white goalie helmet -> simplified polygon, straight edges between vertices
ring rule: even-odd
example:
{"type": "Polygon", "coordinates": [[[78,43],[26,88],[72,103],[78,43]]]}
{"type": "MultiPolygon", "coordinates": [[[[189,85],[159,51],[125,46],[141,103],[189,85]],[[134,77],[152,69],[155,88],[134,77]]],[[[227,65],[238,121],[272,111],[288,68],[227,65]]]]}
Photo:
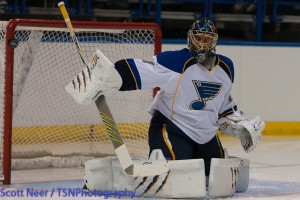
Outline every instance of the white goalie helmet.
{"type": "Polygon", "coordinates": [[[198,20],[193,23],[190,28],[188,32],[188,46],[192,56],[200,63],[204,62],[210,53],[215,53],[215,48],[217,43],[218,37],[217,31],[215,26],[212,21],[209,20],[205,18],[204,19],[198,20]]]}

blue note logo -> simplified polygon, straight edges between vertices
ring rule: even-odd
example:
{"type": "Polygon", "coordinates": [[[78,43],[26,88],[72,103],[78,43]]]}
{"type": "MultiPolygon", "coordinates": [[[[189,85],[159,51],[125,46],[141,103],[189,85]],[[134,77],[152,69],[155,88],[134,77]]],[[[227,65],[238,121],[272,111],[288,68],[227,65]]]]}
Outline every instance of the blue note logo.
{"type": "Polygon", "coordinates": [[[211,100],[217,96],[220,92],[222,88],[222,84],[210,82],[200,81],[192,80],[194,81],[192,81],[197,93],[197,94],[199,98],[200,99],[192,101],[189,106],[191,110],[201,110],[205,109],[206,105],[206,101],[211,100]]]}

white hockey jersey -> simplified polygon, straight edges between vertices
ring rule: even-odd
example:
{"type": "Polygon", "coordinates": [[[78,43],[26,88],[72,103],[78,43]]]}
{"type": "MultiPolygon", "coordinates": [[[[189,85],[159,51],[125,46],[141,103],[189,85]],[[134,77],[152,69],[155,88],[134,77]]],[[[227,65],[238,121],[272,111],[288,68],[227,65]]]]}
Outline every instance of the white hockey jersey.
{"type": "Polygon", "coordinates": [[[176,51],[169,51],[163,52],[156,56],[152,57],[152,61],[146,61],[139,59],[127,59],[118,61],[115,66],[122,78],[123,82],[122,86],[120,90],[125,91],[125,90],[148,89],[159,87],[160,91],[156,95],[150,108],[158,110],[175,124],[192,139],[200,144],[210,141],[215,135],[219,128],[217,122],[219,118],[233,113],[237,108],[230,95],[234,78],[234,69],[232,61],[228,58],[221,55],[217,55],[215,66],[209,70],[197,62],[191,55],[187,48],[176,51]]]}

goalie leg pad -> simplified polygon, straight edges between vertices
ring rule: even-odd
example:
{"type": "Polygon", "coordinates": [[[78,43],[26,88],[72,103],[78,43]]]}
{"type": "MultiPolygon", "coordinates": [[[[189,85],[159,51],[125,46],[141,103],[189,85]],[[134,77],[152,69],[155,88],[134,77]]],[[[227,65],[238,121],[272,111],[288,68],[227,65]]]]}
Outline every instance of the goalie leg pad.
{"type": "Polygon", "coordinates": [[[232,196],[236,192],[243,192],[247,190],[249,181],[249,166],[250,162],[248,159],[234,158],[222,159],[214,158],[211,160],[211,164],[209,180],[208,195],[215,197],[225,197],[232,196]]]}
{"type": "Polygon", "coordinates": [[[239,177],[237,183],[236,192],[245,192],[247,190],[249,183],[249,171],[250,161],[249,159],[239,158],[234,158],[236,159],[240,159],[239,172],[239,177]]]}
{"type": "Polygon", "coordinates": [[[118,157],[104,157],[106,158],[102,158],[90,160],[85,163],[85,174],[84,178],[85,182],[85,187],[90,190],[124,190],[125,188],[128,190],[134,190],[133,185],[133,181],[132,177],[126,174],[121,167],[121,166],[118,161],[118,157]]]}
{"type": "MultiPolygon", "coordinates": [[[[135,192],[135,196],[167,198],[182,198],[203,197],[207,195],[206,189],[204,163],[203,159],[183,160],[169,161],[170,171],[167,173],[155,176],[143,177],[133,177],[126,174],[122,169],[116,157],[105,158],[97,159],[86,162],[85,171],[86,174],[84,178],[85,180],[87,189],[92,190],[124,190],[124,188],[135,192]]],[[[152,162],[160,160],[163,160],[161,150],[157,151],[153,150],[151,158],[146,162],[152,162]]],[[[144,161],[134,161],[143,163],[144,161]]]]}
{"type": "MultiPolygon", "coordinates": [[[[117,158],[115,157],[111,157],[107,158],[104,158],[92,160],[86,162],[86,174],[84,178],[86,182],[86,187],[90,190],[122,190],[126,189],[134,192],[135,197],[140,197],[175,198],[197,198],[207,196],[207,195],[215,197],[226,197],[231,196],[236,192],[243,192],[248,188],[249,178],[249,165],[250,161],[246,159],[237,158],[219,159],[213,158],[211,162],[208,191],[206,191],[206,179],[203,159],[179,160],[169,161],[168,164],[170,168],[170,172],[161,175],[144,177],[133,177],[126,174],[122,169],[117,158]]],[[[147,162],[152,162],[164,159],[161,151],[155,151],[155,149],[147,162]]],[[[135,161],[138,162],[143,163],[146,161],[135,161]]]]}
{"type": "Polygon", "coordinates": [[[110,157],[105,157],[105,158],[89,160],[85,163],[85,174],[84,178],[86,187],[91,190],[111,190],[113,187],[113,175],[112,162],[112,158],[110,157]]]}

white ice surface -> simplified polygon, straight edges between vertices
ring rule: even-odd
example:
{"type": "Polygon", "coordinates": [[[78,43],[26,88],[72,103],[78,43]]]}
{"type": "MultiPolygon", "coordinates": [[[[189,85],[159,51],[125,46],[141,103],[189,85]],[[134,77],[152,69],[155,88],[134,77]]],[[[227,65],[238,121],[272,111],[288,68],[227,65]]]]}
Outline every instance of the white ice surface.
{"type": "MultiPolygon", "coordinates": [[[[248,189],[245,193],[237,193],[232,197],[225,198],[232,200],[300,200],[300,137],[285,137],[265,136],[258,146],[256,150],[248,154],[243,151],[237,139],[226,137],[221,137],[223,147],[227,148],[230,156],[236,156],[250,159],[250,181],[248,189]]],[[[82,168],[75,169],[58,169],[36,170],[18,170],[12,172],[12,180],[13,184],[5,187],[4,191],[13,190],[17,190],[31,188],[38,191],[41,190],[46,190],[50,191],[54,188],[80,188],[83,182],[82,179],[84,172],[82,168]]],[[[34,198],[25,196],[26,197],[8,197],[0,197],[0,199],[79,199],[103,199],[105,198],[93,197],[89,198],[85,197],[80,197],[76,198],[72,197],[60,197],[56,191],[51,198],[49,194],[47,197],[34,198]]],[[[198,198],[201,199],[208,199],[206,198],[198,198]]],[[[125,199],[129,198],[121,198],[125,199]]]]}

